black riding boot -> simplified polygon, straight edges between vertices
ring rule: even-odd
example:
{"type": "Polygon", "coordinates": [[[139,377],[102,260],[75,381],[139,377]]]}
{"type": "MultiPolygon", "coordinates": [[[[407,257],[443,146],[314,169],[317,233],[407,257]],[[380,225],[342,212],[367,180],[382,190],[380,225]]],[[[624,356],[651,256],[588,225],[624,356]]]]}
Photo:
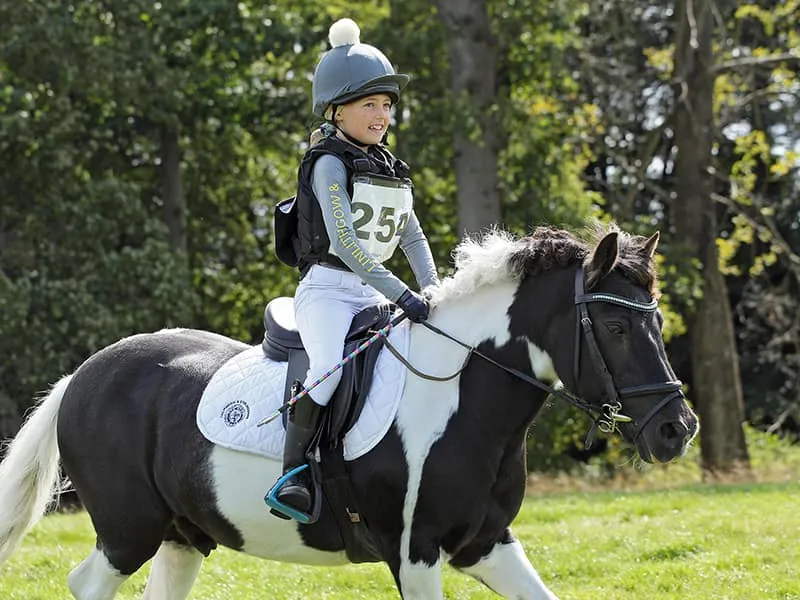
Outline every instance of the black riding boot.
{"type": "MultiPolygon", "coordinates": [[[[314,402],[311,397],[307,396],[297,401],[290,411],[286,432],[283,460],[283,474],[307,463],[305,454],[317,429],[318,422],[322,407],[314,402]]],[[[286,481],[275,496],[280,502],[307,514],[310,510],[312,501],[310,487],[311,483],[309,473],[306,469],[286,481]]]]}

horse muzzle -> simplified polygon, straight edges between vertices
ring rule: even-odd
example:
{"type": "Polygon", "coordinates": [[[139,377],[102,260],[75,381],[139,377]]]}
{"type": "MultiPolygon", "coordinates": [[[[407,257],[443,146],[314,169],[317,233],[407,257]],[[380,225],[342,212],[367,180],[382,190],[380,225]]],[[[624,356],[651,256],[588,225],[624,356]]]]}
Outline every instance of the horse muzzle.
{"type": "Polygon", "coordinates": [[[642,459],[649,463],[657,462],[666,463],[685,454],[689,445],[696,435],[699,429],[698,419],[687,403],[684,394],[680,393],[673,397],[645,422],[637,427],[634,437],[634,442],[642,459]]]}

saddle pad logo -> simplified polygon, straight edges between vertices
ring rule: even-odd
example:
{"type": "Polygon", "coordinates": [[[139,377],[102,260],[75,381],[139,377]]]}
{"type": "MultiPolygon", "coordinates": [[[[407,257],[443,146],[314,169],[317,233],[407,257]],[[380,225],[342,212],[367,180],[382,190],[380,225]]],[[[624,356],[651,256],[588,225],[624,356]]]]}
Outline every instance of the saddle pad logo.
{"type": "Polygon", "coordinates": [[[250,413],[250,409],[247,403],[241,400],[237,400],[227,404],[223,409],[221,415],[220,415],[227,427],[232,427],[249,418],[250,413]]]}

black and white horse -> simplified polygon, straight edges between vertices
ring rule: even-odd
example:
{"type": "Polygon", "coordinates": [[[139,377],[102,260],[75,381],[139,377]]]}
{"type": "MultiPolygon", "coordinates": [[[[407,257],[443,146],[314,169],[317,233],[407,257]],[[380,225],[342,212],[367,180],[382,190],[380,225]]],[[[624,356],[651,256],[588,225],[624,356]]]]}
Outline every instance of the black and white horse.
{"type": "MultiPolygon", "coordinates": [[[[407,361],[438,377],[464,370],[448,381],[435,381],[409,374],[391,428],[372,451],[346,464],[355,496],[383,561],[389,565],[403,599],[442,599],[441,565],[444,560],[509,599],[554,598],[509,530],[520,508],[526,488],[525,433],[547,397],[544,389],[561,381],[575,396],[559,392],[594,415],[601,429],[618,429],[645,461],[668,461],[683,454],[699,428],[664,353],[653,259],[658,236],[647,239],[614,231],[604,232],[589,246],[563,231],[541,228],[521,240],[499,232],[458,246],[455,272],[435,293],[430,323],[460,343],[418,324],[411,327],[407,361]]],[[[280,462],[214,445],[199,433],[194,415],[205,387],[223,362],[250,347],[213,333],[193,330],[170,330],[126,338],[96,353],[52,388],[15,438],[0,469],[0,563],[14,551],[29,528],[39,519],[58,489],[59,458],[93,522],[97,537],[96,549],[68,576],[68,587],[77,600],[111,600],[125,579],[153,557],[145,599],[179,600],[188,596],[204,557],[218,544],[271,560],[335,566],[348,562],[334,523],[325,512],[316,524],[304,525],[271,517],[263,502],[264,492],[279,475],[280,462]]]]}

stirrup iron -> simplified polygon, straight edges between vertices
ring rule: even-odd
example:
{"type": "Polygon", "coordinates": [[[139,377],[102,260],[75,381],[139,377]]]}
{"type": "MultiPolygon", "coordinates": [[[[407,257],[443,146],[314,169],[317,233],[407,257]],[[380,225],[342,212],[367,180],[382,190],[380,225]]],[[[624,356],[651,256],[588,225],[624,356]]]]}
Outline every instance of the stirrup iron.
{"type": "MultiPolygon", "coordinates": [[[[290,479],[309,468],[308,464],[304,464],[289,471],[279,478],[266,494],[264,498],[265,503],[271,508],[271,512],[277,516],[286,519],[293,519],[303,524],[310,524],[317,520],[313,512],[309,513],[305,513],[299,510],[281,502],[277,497],[278,493],[287,482],[290,479]]],[[[315,499],[312,492],[312,510],[315,503],[315,499]]]]}

